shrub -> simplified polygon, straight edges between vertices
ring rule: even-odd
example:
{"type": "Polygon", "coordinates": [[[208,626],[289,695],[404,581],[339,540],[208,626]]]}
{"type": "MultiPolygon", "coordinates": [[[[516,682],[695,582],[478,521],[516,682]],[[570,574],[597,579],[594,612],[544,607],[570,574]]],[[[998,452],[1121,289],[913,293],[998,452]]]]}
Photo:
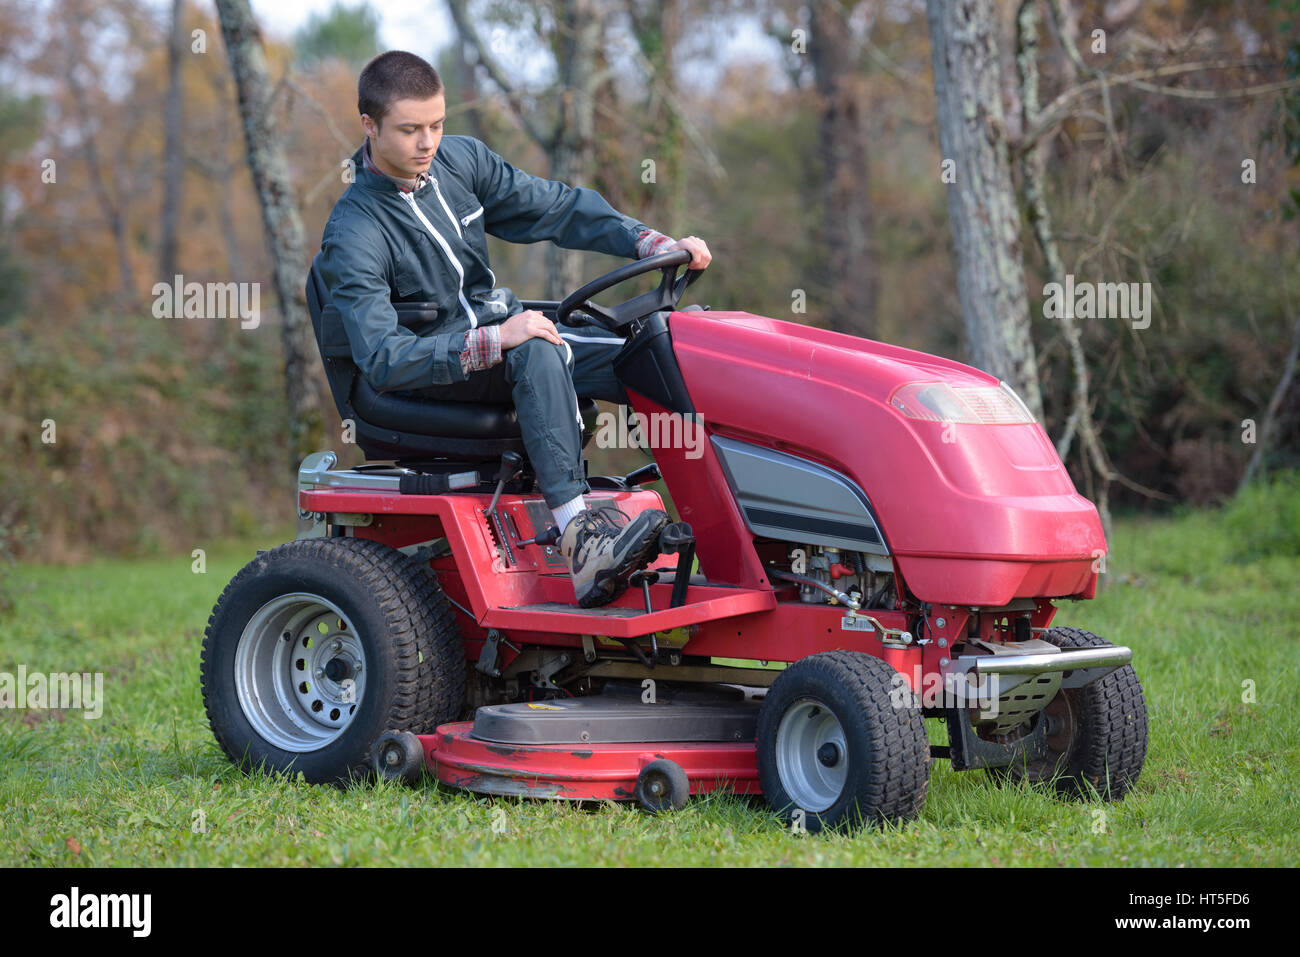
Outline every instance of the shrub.
{"type": "Polygon", "coordinates": [[[1224,530],[1231,542],[1233,556],[1238,562],[1273,556],[1300,556],[1300,471],[1284,471],[1258,480],[1243,490],[1224,509],[1221,516],[1224,530]]]}

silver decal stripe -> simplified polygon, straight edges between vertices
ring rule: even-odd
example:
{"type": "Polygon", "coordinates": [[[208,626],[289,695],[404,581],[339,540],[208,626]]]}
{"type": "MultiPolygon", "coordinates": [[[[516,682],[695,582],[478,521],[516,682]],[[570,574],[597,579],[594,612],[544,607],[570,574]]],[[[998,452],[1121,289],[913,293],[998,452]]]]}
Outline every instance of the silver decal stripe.
{"type": "Polygon", "coordinates": [[[417,217],[439,245],[454,268],[458,276],[458,297],[469,318],[472,327],[476,327],[478,323],[477,316],[464,295],[464,270],[448,243],[443,237],[432,225],[417,204],[413,194],[402,192],[402,197],[412,209],[417,217]]]}
{"type": "Polygon", "coordinates": [[[589,343],[614,344],[622,346],[626,344],[626,340],[622,338],[608,337],[586,336],[574,333],[567,333],[561,332],[560,334],[563,339],[574,341],[589,343]]]}
{"type": "MultiPolygon", "coordinates": [[[[584,425],[581,413],[580,403],[576,393],[576,387],[574,391],[575,409],[575,415],[580,433],[582,432],[584,425]]],[[[562,341],[566,349],[566,363],[573,360],[573,352],[571,347],[567,341],[564,341],[562,336],[562,341]]]]}

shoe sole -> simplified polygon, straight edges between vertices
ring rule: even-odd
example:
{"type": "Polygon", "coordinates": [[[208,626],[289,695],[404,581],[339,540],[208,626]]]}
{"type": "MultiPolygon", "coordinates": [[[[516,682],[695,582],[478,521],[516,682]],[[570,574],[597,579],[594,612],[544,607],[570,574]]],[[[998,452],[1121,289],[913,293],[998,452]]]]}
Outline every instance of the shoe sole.
{"type": "MultiPolygon", "coordinates": [[[[650,561],[659,556],[659,537],[664,527],[672,522],[665,512],[661,518],[657,518],[652,526],[653,531],[644,538],[642,547],[630,553],[620,565],[597,574],[592,588],[585,597],[579,600],[579,607],[586,608],[603,606],[618,599],[628,588],[628,577],[648,565],[650,561]]],[[[633,523],[640,518],[639,514],[633,523]]]]}

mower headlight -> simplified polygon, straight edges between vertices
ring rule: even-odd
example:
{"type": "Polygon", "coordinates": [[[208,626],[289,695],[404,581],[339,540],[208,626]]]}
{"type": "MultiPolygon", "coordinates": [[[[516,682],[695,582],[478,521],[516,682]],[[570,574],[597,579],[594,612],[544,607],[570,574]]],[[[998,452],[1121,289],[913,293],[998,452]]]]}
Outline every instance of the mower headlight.
{"type": "Polygon", "coordinates": [[[890,399],[891,406],[904,415],[917,420],[974,424],[1028,424],[1036,420],[1013,389],[1004,382],[997,386],[952,384],[940,382],[917,382],[903,385],[894,392],[890,399]]]}

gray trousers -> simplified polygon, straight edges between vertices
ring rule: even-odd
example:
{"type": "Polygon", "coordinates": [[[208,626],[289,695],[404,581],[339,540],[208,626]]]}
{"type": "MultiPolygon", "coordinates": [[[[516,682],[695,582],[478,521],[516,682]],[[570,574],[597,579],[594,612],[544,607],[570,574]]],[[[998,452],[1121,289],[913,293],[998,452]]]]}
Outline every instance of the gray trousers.
{"type": "Polygon", "coordinates": [[[553,509],[590,490],[584,477],[578,398],[602,399],[617,404],[628,404],[627,394],[614,376],[611,361],[625,341],[598,327],[556,326],[565,344],[562,348],[536,336],[503,353],[503,361],[492,368],[471,373],[466,382],[408,391],[410,397],[462,401],[513,404],[517,412],[524,445],[546,505],[553,509]]]}

